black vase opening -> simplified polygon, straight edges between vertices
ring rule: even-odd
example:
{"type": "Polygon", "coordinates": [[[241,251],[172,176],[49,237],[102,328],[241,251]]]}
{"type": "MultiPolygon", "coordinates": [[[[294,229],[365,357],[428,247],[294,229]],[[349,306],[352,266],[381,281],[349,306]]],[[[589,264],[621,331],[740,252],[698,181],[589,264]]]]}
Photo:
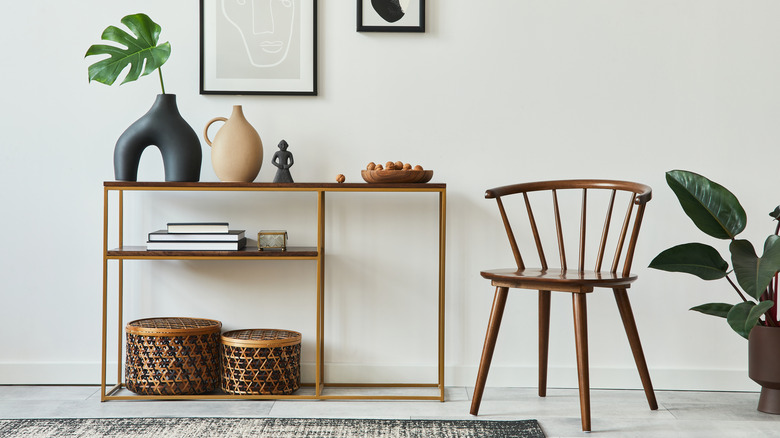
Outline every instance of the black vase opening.
{"type": "Polygon", "coordinates": [[[149,111],[134,123],[121,135],[116,144],[114,152],[114,163],[115,179],[119,181],[136,181],[141,156],[146,147],[154,145],[159,149],[162,156],[165,177],[165,181],[174,182],[195,182],[199,181],[202,158],[202,151],[198,136],[189,124],[183,119],[177,107],[175,94],[159,94],[149,111]]]}

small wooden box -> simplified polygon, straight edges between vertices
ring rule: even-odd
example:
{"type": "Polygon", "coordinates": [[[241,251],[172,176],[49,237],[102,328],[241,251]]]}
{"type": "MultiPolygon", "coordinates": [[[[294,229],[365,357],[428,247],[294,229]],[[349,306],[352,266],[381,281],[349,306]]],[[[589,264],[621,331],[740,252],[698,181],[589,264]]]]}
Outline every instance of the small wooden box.
{"type": "Polygon", "coordinates": [[[284,230],[261,230],[258,234],[257,242],[258,250],[280,250],[285,251],[287,244],[287,232],[284,230]]]}

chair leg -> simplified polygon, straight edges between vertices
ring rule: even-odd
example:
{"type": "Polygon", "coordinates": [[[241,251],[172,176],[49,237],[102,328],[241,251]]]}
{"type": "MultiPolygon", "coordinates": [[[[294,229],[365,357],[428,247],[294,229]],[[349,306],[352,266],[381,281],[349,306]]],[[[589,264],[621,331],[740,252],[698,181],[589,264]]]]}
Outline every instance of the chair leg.
{"type": "Polygon", "coordinates": [[[590,403],[588,351],[587,318],[586,293],[572,293],[575,336],[579,389],[582,429],[584,431],[591,431],[590,403]]]}
{"type": "Polygon", "coordinates": [[[538,301],[538,337],[538,371],[539,375],[538,386],[538,393],[540,397],[546,397],[547,381],[549,336],[550,318],[550,306],[551,292],[540,290],[538,301]]]}
{"type": "Polygon", "coordinates": [[[497,287],[495,294],[489,322],[478,373],[470,411],[471,415],[478,415],[480,405],[491,362],[505,306],[508,294],[508,288],[504,287],[497,287]]]}
{"type": "Polygon", "coordinates": [[[632,310],[626,289],[615,288],[613,291],[633,355],[637,367],[647,400],[651,410],[657,410],[658,407],[651,380],[632,310]]]}

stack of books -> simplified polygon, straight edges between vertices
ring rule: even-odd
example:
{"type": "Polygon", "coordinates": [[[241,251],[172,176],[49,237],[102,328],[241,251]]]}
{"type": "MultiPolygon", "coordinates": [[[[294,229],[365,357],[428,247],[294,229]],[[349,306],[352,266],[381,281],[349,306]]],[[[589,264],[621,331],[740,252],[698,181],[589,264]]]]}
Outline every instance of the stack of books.
{"type": "Polygon", "coordinates": [[[240,250],[246,246],[245,230],[230,230],[228,223],[218,222],[209,222],[205,223],[167,223],[167,229],[153,232],[148,234],[147,251],[179,251],[183,250],[200,251],[223,251],[240,250]]]}

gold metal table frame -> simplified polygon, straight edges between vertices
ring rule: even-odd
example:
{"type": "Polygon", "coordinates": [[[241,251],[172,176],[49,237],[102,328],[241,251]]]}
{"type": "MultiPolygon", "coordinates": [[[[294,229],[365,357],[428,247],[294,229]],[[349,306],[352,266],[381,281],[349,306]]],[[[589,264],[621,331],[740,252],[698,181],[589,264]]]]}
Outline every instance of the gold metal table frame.
{"type": "Polygon", "coordinates": [[[446,208],[446,184],[428,183],[424,184],[300,183],[282,184],[276,183],[144,182],[105,181],[104,186],[103,276],[101,383],[101,401],[154,399],[159,400],[206,399],[305,399],[326,400],[330,399],[413,400],[433,400],[444,401],[444,339],[446,208]],[[221,393],[197,395],[117,395],[123,387],[123,340],[124,336],[123,315],[123,260],[256,260],[313,260],[317,262],[316,277],[316,363],[315,382],[303,385],[315,387],[314,394],[288,395],[230,395],[221,393]],[[324,280],[325,258],[325,196],[326,192],[394,192],[439,193],[438,326],[438,383],[326,383],[324,377],[324,339],[325,299],[324,280]],[[258,251],[255,247],[238,251],[146,251],[145,247],[124,246],[123,239],[124,191],[184,191],[313,192],[317,194],[317,247],[291,247],[285,252],[258,251]],[[109,260],[117,260],[117,383],[111,386],[107,384],[108,361],[108,301],[109,297],[108,276],[109,260]],[[324,387],[403,388],[426,387],[438,388],[438,395],[350,395],[324,394],[324,387]],[[118,248],[109,249],[109,192],[117,192],[117,228],[118,248]]]}

